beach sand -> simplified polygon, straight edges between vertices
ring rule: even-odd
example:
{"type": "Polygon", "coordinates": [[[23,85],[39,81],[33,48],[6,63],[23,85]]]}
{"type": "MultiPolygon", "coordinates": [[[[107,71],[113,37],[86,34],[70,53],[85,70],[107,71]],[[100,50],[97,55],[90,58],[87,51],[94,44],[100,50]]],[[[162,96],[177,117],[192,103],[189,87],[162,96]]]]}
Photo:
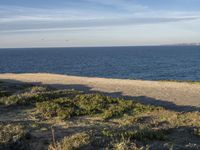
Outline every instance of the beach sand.
{"type": "Polygon", "coordinates": [[[36,73],[32,74],[0,74],[0,80],[15,81],[25,82],[39,84],[45,84],[50,85],[57,88],[72,88],[78,90],[82,90],[87,92],[91,92],[96,91],[105,93],[114,96],[122,96],[127,98],[134,99],[140,102],[162,106],[173,110],[173,109],[187,110],[196,108],[200,108],[200,84],[195,84],[183,82],[154,81],[133,80],[117,79],[96,78],[86,77],[81,77],[64,75],[41,73],[36,73]]]}

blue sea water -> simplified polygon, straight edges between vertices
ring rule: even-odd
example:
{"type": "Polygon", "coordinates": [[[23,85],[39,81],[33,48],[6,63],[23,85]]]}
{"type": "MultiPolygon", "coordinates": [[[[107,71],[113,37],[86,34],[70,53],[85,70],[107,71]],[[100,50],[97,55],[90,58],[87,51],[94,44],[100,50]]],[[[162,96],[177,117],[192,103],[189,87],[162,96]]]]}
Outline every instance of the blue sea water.
{"type": "Polygon", "coordinates": [[[146,46],[142,47],[107,47],[79,48],[38,48],[4,49],[0,49],[0,73],[36,73],[40,72],[53,73],[81,76],[98,77],[130,79],[160,80],[185,80],[200,81],[200,46],[146,46]]]}

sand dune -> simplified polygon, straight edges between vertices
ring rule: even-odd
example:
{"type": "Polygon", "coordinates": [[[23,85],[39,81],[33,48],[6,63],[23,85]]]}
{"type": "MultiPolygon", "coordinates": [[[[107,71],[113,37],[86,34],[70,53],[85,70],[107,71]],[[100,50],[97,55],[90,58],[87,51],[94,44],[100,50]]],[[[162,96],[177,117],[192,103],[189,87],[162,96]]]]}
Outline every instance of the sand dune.
{"type": "Polygon", "coordinates": [[[80,90],[91,91],[98,91],[112,94],[118,96],[128,96],[142,102],[148,103],[155,104],[172,108],[178,107],[186,109],[188,108],[185,106],[189,106],[200,107],[200,84],[183,83],[175,82],[151,81],[134,80],[114,79],[99,78],[81,77],[62,75],[53,74],[39,73],[36,74],[0,74],[0,80],[3,79],[15,80],[25,82],[48,84],[60,88],[64,87],[68,88],[72,88],[80,90]]]}

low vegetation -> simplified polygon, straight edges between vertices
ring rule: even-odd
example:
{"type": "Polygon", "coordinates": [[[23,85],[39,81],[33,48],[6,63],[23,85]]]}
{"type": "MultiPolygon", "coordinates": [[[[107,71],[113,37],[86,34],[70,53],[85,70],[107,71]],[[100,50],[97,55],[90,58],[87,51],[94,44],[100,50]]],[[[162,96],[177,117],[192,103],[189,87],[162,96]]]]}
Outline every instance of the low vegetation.
{"type": "Polygon", "coordinates": [[[61,119],[68,119],[72,117],[79,116],[87,115],[89,116],[94,115],[99,116],[106,120],[107,119],[111,119],[111,118],[123,116],[125,114],[133,113],[138,113],[142,111],[151,111],[155,108],[152,106],[145,106],[141,104],[135,103],[133,101],[129,100],[126,101],[122,99],[118,99],[105,96],[98,94],[79,94],[75,97],[70,99],[71,98],[62,98],[54,99],[50,101],[38,102],[36,103],[36,107],[38,111],[43,117],[47,118],[58,117],[61,119]]]}
{"type": "Polygon", "coordinates": [[[20,149],[28,149],[28,146],[26,142],[24,141],[29,138],[29,134],[28,133],[24,127],[20,125],[10,124],[0,124],[0,149],[17,149],[15,150],[20,149]]]}
{"type": "Polygon", "coordinates": [[[58,142],[54,144],[51,144],[48,149],[51,150],[55,150],[59,149],[64,150],[71,150],[85,148],[89,147],[90,141],[90,135],[86,133],[77,133],[68,137],[64,137],[62,141],[61,139],[61,142],[58,142]]]}
{"type": "Polygon", "coordinates": [[[199,128],[195,128],[194,130],[194,134],[199,137],[200,137],[200,126],[199,128]]]}
{"type": "Polygon", "coordinates": [[[65,90],[59,90],[44,86],[38,86],[16,83],[0,82],[0,149],[10,150],[13,149],[41,150],[45,149],[54,150],[74,150],[79,149],[88,150],[92,149],[131,150],[144,150],[181,149],[200,149],[200,112],[177,112],[154,106],[142,104],[131,100],[126,100],[119,98],[114,98],[97,93],[91,93],[89,94],[71,89],[65,90]]]}
{"type": "Polygon", "coordinates": [[[0,104],[3,104],[8,106],[15,105],[33,105],[37,102],[47,101],[53,99],[64,97],[72,97],[77,94],[77,91],[67,90],[47,90],[43,87],[39,88],[40,87],[31,87],[34,89],[27,88],[29,89],[21,92],[23,93],[14,93],[13,95],[9,96],[6,97],[6,96],[0,98],[0,104]]]}

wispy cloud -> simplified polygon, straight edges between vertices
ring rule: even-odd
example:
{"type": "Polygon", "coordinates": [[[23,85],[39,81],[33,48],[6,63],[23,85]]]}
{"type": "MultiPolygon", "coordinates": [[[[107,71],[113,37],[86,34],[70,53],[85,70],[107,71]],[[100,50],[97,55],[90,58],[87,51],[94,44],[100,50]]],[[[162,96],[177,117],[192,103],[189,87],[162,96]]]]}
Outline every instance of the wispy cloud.
{"type": "Polygon", "coordinates": [[[134,1],[124,0],[126,1],[118,0],[112,0],[108,1],[104,0],[84,0],[102,9],[104,5],[108,6],[112,6],[113,11],[98,11],[94,9],[89,10],[85,8],[70,7],[65,9],[47,9],[23,7],[13,6],[0,6],[0,32],[25,32],[47,30],[54,30],[76,28],[86,28],[110,26],[133,25],[155,24],[156,23],[171,22],[186,21],[193,20],[199,18],[200,13],[192,12],[178,12],[156,11],[150,10],[147,6],[139,5],[134,3],[134,1]],[[123,11],[119,13],[115,9],[123,9],[123,11]]]}
{"type": "Polygon", "coordinates": [[[40,20],[34,21],[29,21],[25,23],[24,22],[20,22],[13,24],[5,24],[0,27],[0,32],[21,32],[39,31],[44,31],[63,30],[67,30],[73,29],[71,30],[78,29],[85,29],[97,27],[115,26],[132,25],[137,25],[152,24],[170,22],[175,22],[193,20],[197,18],[193,18],[189,17],[191,18],[123,18],[119,19],[115,18],[111,19],[99,19],[79,20],[71,20],[53,21],[38,21],[40,20]]]}
{"type": "Polygon", "coordinates": [[[113,8],[113,7],[118,10],[126,11],[131,12],[145,11],[149,10],[148,6],[143,5],[139,4],[132,0],[84,0],[91,3],[99,4],[97,5],[109,6],[113,8]]]}

